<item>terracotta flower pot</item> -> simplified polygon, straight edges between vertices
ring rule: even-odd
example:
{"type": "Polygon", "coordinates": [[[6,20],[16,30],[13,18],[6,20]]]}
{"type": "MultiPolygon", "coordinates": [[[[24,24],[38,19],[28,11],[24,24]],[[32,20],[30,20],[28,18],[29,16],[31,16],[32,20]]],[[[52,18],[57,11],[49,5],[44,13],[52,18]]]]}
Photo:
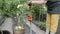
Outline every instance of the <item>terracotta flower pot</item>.
{"type": "Polygon", "coordinates": [[[14,30],[14,34],[24,34],[25,30],[24,27],[20,26],[16,26],[14,30]]]}
{"type": "Polygon", "coordinates": [[[22,29],[20,30],[14,30],[14,34],[24,34],[24,31],[26,30],[22,29]]]}

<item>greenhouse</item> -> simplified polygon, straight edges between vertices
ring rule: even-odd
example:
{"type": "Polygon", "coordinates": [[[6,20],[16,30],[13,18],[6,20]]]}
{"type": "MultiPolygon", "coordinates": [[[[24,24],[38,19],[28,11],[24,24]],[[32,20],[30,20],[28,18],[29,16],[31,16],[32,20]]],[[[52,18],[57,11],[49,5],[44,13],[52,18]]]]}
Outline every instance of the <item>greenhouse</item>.
{"type": "MultiPolygon", "coordinates": [[[[47,5],[46,5],[46,3],[44,3],[45,0],[42,1],[42,0],[41,1],[42,4],[40,4],[40,0],[0,0],[0,34],[60,34],[60,17],[59,17],[60,13],[59,12],[54,12],[54,11],[60,11],[60,6],[59,6],[60,5],[58,1],[56,1],[56,4],[55,1],[53,0],[53,3],[55,3],[54,5],[56,5],[56,6],[53,6],[53,5],[50,6],[48,3],[49,3],[49,1],[47,2],[47,5]],[[50,12],[48,12],[48,9],[50,12]],[[51,6],[53,6],[52,8],[51,6]],[[36,2],[34,3],[34,2],[36,2]],[[59,4],[59,5],[58,4],[59,4]],[[47,5],[48,5],[48,6],[47,5]],[[49,6],[49,7],[48,7],[49,6]],[[56,8],[55,8],[56,7],[56,8]],[[52,13],[51,13],[52,12],[52,13]],[[58,23],[57,23],[58,22],[58,23]]],[[[50,3],[51,4],[52,2],[50,3]]]]}

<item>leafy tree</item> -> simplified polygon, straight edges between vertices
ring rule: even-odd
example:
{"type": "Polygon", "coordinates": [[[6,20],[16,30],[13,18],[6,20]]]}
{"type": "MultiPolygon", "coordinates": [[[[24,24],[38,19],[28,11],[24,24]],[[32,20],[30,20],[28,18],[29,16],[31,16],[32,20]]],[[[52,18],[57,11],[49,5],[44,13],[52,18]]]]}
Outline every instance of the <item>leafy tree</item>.
{"type": "Polygon", "coordinates": [[[16,13],[18,2],[17,0],[0,0],[0,7],[1,11],[0,12],[2,11],[5,16],[9,16],[12,17],[16,16],[16,13]]]}

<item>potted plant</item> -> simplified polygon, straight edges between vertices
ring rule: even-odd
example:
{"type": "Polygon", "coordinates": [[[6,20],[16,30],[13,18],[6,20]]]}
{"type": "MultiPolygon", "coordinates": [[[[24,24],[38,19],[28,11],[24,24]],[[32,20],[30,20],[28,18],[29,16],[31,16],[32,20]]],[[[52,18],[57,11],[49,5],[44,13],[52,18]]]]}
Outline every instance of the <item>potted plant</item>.
{"type": "Polygon", "coordinates": [[[23,22],[22,24],[20,18],[22,14],[21,8],[20,10],[19,8],[20,6],[18,4],[17,8],[19,9],[17,12],[17,17],[18,21],[16,26],[14,28],[14,34],[24,34],[25,29],[23,25],[23,22]]]}

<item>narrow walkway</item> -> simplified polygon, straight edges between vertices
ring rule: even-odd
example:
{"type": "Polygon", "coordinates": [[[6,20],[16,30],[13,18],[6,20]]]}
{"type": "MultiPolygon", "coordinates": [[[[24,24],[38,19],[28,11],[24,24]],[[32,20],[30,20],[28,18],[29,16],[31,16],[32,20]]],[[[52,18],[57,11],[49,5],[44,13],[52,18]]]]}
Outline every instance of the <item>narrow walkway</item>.
{"type": "Polygon", "coordinates": [[[45,32],[41,30],[40,31],[40,27],[39,29],[35,24],[31,23],[31,26],[30,23],[28,21],[24,20],[24,21],[26,24],[27,25],[37,34],[45,34],[45,32]]]}

